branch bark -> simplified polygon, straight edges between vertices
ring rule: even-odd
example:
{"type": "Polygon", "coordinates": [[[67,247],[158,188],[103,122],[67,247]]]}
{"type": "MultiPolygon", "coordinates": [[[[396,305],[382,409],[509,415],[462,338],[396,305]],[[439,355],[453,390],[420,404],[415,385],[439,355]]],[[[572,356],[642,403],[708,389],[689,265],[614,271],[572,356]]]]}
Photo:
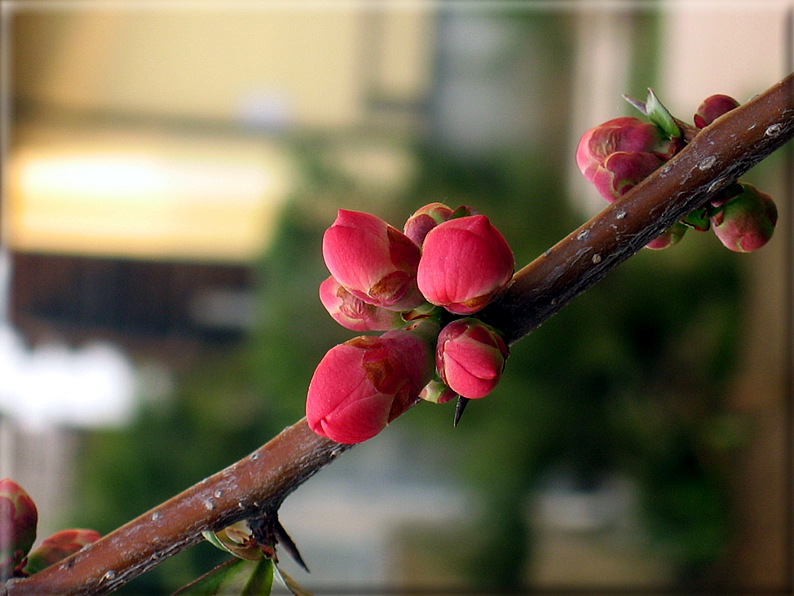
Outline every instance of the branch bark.
{"type": "MultiPolygon", "coordinates": [[[[636,187],[515,274],[512,284],[501,298],[483,312],[483,318],[506,332],[509,344],[519,340],[693,209],[705,204],[710,197],[794,137],[794,73],[701,131],[680,153],[636,187]]],[[[199,483],[125,525],[66,560],[26,579],[12,580],[4,587],[8,596],[38,596],[44,594],[100,595],[109,593],[174,554],[201,540],[203,530],[215,530],[262,512],[275,511],[293,490],[350,447],[319,437],[309,429],[304,419],[289,427],[251,455],[199,483]]]]}

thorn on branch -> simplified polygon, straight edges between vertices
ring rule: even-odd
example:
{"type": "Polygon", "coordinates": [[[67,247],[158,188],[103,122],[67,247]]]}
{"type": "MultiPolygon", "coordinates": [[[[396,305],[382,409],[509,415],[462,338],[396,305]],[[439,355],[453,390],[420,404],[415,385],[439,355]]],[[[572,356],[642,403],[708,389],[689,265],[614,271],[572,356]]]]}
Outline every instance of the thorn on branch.
{"type": "Polygon", "coordinates": [[[470,399],[461,396],[459,396],[457,401],[456,406],[453,424],[456,428],[470,399]]]}
{"type": "Polygon", "coordinates": [[[310,573],[309,569],[299,552],[297,547],[280,522],[276,514],[274,514],[274,533],[277,543],[284,548],[287,553],[302,569],[308,573],[310,573]]]}

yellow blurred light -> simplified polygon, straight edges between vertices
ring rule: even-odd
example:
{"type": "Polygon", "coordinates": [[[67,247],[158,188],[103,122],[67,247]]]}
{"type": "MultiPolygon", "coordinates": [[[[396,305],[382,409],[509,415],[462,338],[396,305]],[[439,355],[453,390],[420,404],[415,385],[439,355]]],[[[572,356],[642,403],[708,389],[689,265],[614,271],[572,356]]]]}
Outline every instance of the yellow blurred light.
{"type": "Polygon", "coordinates": [[[11,157],[9,193],[7,209],[9,243],[15,250],[134,258],[227,261],[252,261],[266,248],[277,212],[291,188],[291,167],[286,151],[274,145],[245,139],[175,138],[165,136],[147,139],[127,132],[57,143],[22,143],[11,157]]]}
{"type": "Polygon", "coordinates": [[[106,199],[149,199],[153,195],[162,195],[166,187],[166,175],[161,165],[142,156],[128,155],[110,156],[100,154],[91,155],[40,157],[29,160],[21,165],[19,176],[20,191],[25,195],[39,195],[44,194],[96,196],[106,199]]]}

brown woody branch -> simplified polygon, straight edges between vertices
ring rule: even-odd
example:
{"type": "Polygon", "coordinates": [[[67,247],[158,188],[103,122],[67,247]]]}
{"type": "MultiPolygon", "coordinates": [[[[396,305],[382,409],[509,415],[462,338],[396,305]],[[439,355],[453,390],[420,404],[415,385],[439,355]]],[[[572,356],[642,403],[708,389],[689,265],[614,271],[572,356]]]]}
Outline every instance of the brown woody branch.
{"type": "MultiPolygon", "coordinates": [[[[482,317],[507,333],[510,344],[524,337],[573,299],[691,210],[703,205],[711,197],[794,136],[794,75],[790,75],[770,89],[722,117],[698,134],[685,149],[636,187],[515,274],[513,282],[501,299],[485,310],[482,317]]],[[[247,457],[130,522],[70,558],[31,577],[7,583],[7,596],[38,596],[44,594],[106,594],[187,547],[200,541],[204,530],[218,529],[261,512],[275,511],[294,489],[351,446],[341,445],[315,435],[302,419],[247,457]]]]}

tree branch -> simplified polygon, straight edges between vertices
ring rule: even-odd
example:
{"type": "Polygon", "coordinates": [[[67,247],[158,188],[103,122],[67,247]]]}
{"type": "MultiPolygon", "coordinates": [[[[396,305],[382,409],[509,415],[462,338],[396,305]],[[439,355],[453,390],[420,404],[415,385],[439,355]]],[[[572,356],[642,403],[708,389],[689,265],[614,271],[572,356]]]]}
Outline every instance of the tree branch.
{"type": "MultiPolygon", "coordinates": [[[[569,302],[693,209],[702,206],[711,197],[794,136],[794,75],[790,75],[770,89],[722,117],[701,132],[682,151],[635,188],[514,275],[513,282],[501,299],[483,311],[484,319],[506,332],[510,344],[525,336],[569,302]]],[[[109,593],[170,556],[199,541],[203,530],[215,530],[262,512],[275,511],[294,489],[350,447],[319,437],[308,428],[305,419],[288,428],[251,455],[199,483],[125,525],[71,557],[26,579],[12,580],[6,585],[7,596],[38,596],[44,594],[100,595],[109,593]]]]}

